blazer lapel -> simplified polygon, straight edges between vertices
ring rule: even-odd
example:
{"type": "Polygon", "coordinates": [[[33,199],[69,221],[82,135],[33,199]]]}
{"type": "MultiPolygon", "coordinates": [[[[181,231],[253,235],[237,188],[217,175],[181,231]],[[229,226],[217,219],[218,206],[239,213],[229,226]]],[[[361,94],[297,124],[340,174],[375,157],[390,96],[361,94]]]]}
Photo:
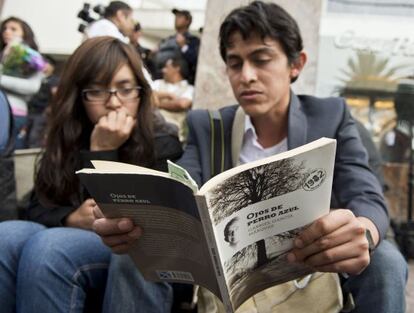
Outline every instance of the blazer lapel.
{"type": "Polygon", "coordinates": [[[306,144],[307,132],[307,120],[305,115],[302,109],[300,101],[298,97],[291,91],[291,97],[288,118],[288,148],[289,150],[300,146],[306,144]]]}
{"type": "Polygon", "coordinates": [[[236,111],[232,127],[231,151],[232,159],[232,165],[235,166],[239,165],[239,158],[244,134],[245,126],[245,114],[241,106],[239,106],[236,111]]]}

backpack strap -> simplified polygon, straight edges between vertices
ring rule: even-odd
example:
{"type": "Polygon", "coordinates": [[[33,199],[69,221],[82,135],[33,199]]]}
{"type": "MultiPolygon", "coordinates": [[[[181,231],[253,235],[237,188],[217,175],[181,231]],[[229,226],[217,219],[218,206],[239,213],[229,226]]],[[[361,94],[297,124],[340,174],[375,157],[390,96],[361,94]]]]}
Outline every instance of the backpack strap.
{"type": "Polygon", "coordinates": [[[210,178],[224,171],[225,148],[224,139],[224,129],[223,122],[221,114],[219,110],[209,110],[210,126],[210,141],[211,139],[210,148],[210,158],[211,162],[210,169],[210,178]]]}

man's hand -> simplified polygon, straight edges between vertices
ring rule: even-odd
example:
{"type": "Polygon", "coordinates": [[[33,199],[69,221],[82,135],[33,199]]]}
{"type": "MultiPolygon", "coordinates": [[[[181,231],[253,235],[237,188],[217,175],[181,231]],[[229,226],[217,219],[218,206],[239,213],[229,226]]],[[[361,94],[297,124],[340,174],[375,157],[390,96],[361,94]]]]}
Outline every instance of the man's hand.
{"type": "Polygon", "coordinates": [[[90,230],[92,229],[92,224],[95,219],[93,212],[93,208],[97,206],[93,199],[86,199],[77,209],[67,216],[64,222],[65,226],[85,229],[90,230]]]}
{"type": "Polygon", "coordinates": [[[177,45],[181,48],[186,45],[186,38],[183,34],[179,33],[176,34],[176,39],[177,45]]]}
{"type": "Polygon", "coordinates": [[[133,224],[132,220],[125,218],[115,218],[113,219],[105,218],[99,208],[96,206],[93,211],[95,218],[93,225],[93,229],[101,238],[104,244],[111,248],[112,252],[119,254],[126,253],[130,249],[132,245],[142,234],[142,230],[137,226],[133,224]]]}
{"type": "Polygon", "coordinates": [[[101,117],[91,133],[90,146],[90,151],[114,150],[119,148],[124,142],[128,140],[133,129],[135,124],[135,119],[127,114],[123,111],[111,111],[109,114],[101,117]]]}
{"type": "MultiPolygon", "coordinates": [[[[356,275],[360,273],[369,265],[370,257],[368,249],[369,245],[365,235],[366,228],[368,227],[372,230],[371,225],[367,226],[364,219],[357,218],[350,210],[342,209],[331,210],[330,213],[318,219],[302,232],[295,240],[295,247],[288,256],[289,262],[302,262],[318,271],[325,272],[344,272],[352,275],[356,275]]],[[[375,228],[375,242],[378,242],[378,234],[375,228]]]]}

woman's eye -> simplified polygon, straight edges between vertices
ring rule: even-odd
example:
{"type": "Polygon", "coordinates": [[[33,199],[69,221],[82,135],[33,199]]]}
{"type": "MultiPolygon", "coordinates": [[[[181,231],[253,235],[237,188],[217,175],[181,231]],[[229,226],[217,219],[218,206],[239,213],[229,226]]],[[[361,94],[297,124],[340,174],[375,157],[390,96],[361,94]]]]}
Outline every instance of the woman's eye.
{"type": "Polygon", "coordinates": [[[127,95],[133,92],[134,90],[135,89],[131,87],[128,87],[120,89],[119,90],[118,92],[123,95],[127,95]]]}
{"type": "Polygon", "coordinates": [[[91,96],[100,96],[106,93],[104,90],[92,90],[88,91],[91,96]]]}

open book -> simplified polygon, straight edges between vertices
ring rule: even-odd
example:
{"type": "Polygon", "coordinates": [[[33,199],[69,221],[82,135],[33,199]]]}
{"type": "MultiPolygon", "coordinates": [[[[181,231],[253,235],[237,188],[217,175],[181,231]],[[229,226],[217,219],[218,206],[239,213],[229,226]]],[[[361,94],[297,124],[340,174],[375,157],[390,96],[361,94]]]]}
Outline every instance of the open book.
{"type": "Polygon", "coordinates": [[[293,244],[294,237],[305,227],[321,216],[329,212],[336,144],[334,139],[322,138],[313,142],[277,155],[233,168],[213,177],[198,190],[186,171],[173,163],[169,163],[170,173],[165,173],[123,163],[104,161],[91,161],[96,169],[83,169],[77,172],[81,181],[90,193],[106,217],[129,217],[143,229],[143,235],[130,251],[130,255],[146,280],[188,283],[204,286],[215,294],[224,304],[227,312],[232,312],[253,295],[267,288],[311,273],[311,269],[303,265],[287,263],[286,257],[293,244]]]}

